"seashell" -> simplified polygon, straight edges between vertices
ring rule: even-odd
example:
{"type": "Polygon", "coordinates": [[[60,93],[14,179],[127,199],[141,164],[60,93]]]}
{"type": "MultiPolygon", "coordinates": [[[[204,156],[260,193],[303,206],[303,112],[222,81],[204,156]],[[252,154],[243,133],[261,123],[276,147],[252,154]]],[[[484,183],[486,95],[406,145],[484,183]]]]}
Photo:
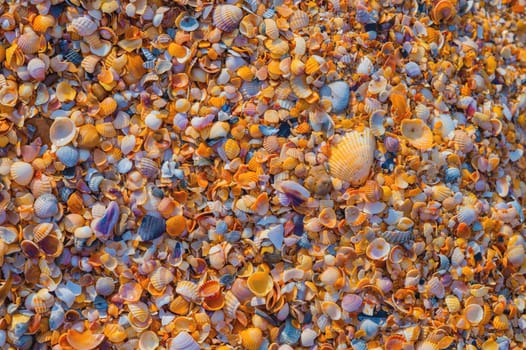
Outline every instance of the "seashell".
{"type": "Polygon", "coordinates": [[[38,243],[40,241],[46,237],[53,231],[55,227],[52,223],[43,223],[36,225],[33,229],[33,240],[38,243]]]}
{"type": "Polygon", "coordinates": [[[305,76],[298,76],[291,79],[290,84],[291,88],[295,95],[299,98],[305,99],[311,96],[312,95],[312,91],[307,85],[305,76]]]}
{"type": "Polygon", "coordinates": [[[318,335],[316,331],[310,328],[307,328],[302,331],[301,336],[301,345],[304,347],[312,347],[315,343],[316,339],[318,335]]]}
{"type": "Polygon", "coordinates": [[[229,131],[230,131],[230,127],[228,123],[219,121],[213,124],[210,130],[209,138],[212,139],[223,138],[227,136],[229,131]]]}
{"type": "Polygon", "coordinates": [[[289,22],[290,30],[294,32],[299,31],[309,25],[309,18],[308,14],[300,10],[296,10],[289,18],[289,22]]]}
{"type": "Polygon", "coordinates": [[[177,215],[168,219],[166,223],[166,231],[169,235],[173,237],[177,237],[186,232],[186,219],[181,215],[177,215]]]}
{"type": "Polygon", "coordinates": [[[225,303],[225,298],[223,294],[219,293],[216,294],[205,298],[202,305],[205,310],[211,311],[215,311],[220,310],[224,307],[225,303]]]}
{"type": "Polygon", "coordinates": [[[445,294],[445,290],[444,286],[438,277],[433,277],[428,281],[427,286],[428,291],[430,294],[435,296],[440,299],[444,298],[445,294]]]}
{"type": "Polygon", "coordinates": [[[347,294],[342,298],[341,302],[341,306],[343,310],[343,311],[351,313],[358,312],[360,311],[363,303],[363,298],[356,294],[347,294]]]}
{"type": "Polygon", "coordinates": [[[271,55],[272,58],[276,59],[280,59],[285,55],[289,53],[289,44],[284,40],[280,38],[276,39],[271,39],[265,40],[264,44],[266,48],[270,51],[271,55]]]}
{"type": "Polygon", "coordinates": [[[346,134],[334,148],[331,152],[331,155],[328,162],[331,175],[341,180],[347,181],[353,186],[361,185],[368,177],[373,163],[376,144],[374,137],[369,128],[362,131],[353,131],[346,134]],[[354,155],[351,157],[348,155],[354,155]]]}
{"type": "Polygon", "coordinates": [[[177,315],[185,315],[188,313],[190,305],[190,302],[189,302],[181,296],[178,296],[170,303],[169,308],[170,311],[177,315]]]}
{"type": "Polygon", "coordinates": [[[162,291],[168,284],[174,280],[174,276],[171,272],[170,270],[161,266],[154,271],[150,277],[150,284],[158,291],[162,291]]]}
{"type": "Polygon", "coordinates": [[[176,288],[176,292],[182,296],[186,299],[190,301],[195,301],[199,298],[198,291],[198,286],[194,283],[190,281],[180,281],[179,283],[178,281],[176,288]]]}
{"type": "Polygon", "coordinates": [[[79,157],[79,153],[78,151],[75,147],[68,145],[61,147],[57,150],[56,155],[59,160],[67,167],[72,167],[76,165],[78,161],[79,157]]]}
{"type": "Polygon", "coordinates": [[[405,70],[407,75],[412,78],[415,78],[421,75],[421,70],[418,64],[414,62],[408,62],[405,66],[405,70]]]}
{"type": "Polygon", "coordinates": [[[27,257],[31,259],[31,258],[35,258],[39,257],[40,253],[40,250],[38,246],[35,242],[27,240],[23,240],[20,244],[20,247],[23,254],[27,257]]]}
{"type": "Polygon", "coordinates": [[[98,278],[95,285],[95,289],[97,293],[98,294],[104,296],[108,296],[112,294],[114,292],[115,288],[115,283],[113,279],[109,277],[102,277],[98,278]]]}
{"type": "Polygon", "coordinates": [[[427,150],[433,146],[433,135],[431,129],[420,119],[403,119],[400,126],[402,135],[405,137],[412,146],[420,150],[427,150]]]}
{"type": "Polygon", "coordinates": [[[256,272],[249,276],[247,282],[247,286],[251,292],[255,295],[260,297],[264,297],[269,294],[273,287],[273,282],[271,276],[264,272],[256,272]]]}
{"type": "Polygon", "coordinates": [[[61,327],[65,320],[65,314],[64,310],[60,304],[59,303],[55,303],[52,308],[50,313],[49,320],[49,329],[52,331],[56,330],[61,327]]]}
{"type": "Polygon", "coordinates": [[[454,142],[455,149],[462,151],[464,153],[468,153],[472,151],[473,149],[473,142],[471,138],[465,131],[461,130],[456,130],[454,133],[453,140],[453,144],[454,142]]]}
{"type": "Polygon", "coordinates": [[[35,33],[36,32],[31,31],[27,31],[19,36],[17,42],[18,47],[21,49],[24,54],[34,54],[39,50],[40,46],[40,36],[35,33]]]}
{"type": "Polygon", "coordinates": [[[476,304],[469,304],[464,310],[464,315],[469,322],[474,325],[477,325],[482,321],[484,313],[484,309],[480,305],[476,304]]]}
{"type": "Polygon", "coordinates": [[[226,157],[231,160],[235,158],[239,155],[240,151],[240,149],[239,145],[237,141],[233,139],[227,139],[225,143],[224,144],[224,149],[226,157]]]}
{"type": "Polygon", "coordinates": [[[135,303],[129,303],[128,306],[129,311],[128,318],[131,325],[138,329],[146,329],[151,324],[152,320],[148,307],[145,303],[141,302],[137,302],[135,303]]]}
{"type": "Polygon", "coordinates": [[[502,314],[494,317],[492,324],[495,329],[500,331],[509,329],[510,327],[510,323],[506,315],[502,314]]]}
{"type": "Polygon", "coordinates": [[[329,99],[332,107],[331,112],[337,114],[343,113],[347,108],[349,104],[350,96],[350,87],[346,82],[342,81],[336,81],[324,86],[320,89],[320,97],[329,99]]]}
{"type": "Polygon", "coordinates": [[[137,233],[143,241],[150,241],[158,238],[166,231],[166,227],[165,220],[161,218],[155,216],[149,215],[145,215],[142,220],[137,233]]]}
{"type": "Polygon", "coordinates": [[[33,178],[34,174],[34,170],[31,164],[26,163],[24,162],[18,161],[11,164],[10,170],[10,174],[13,181],[20,185],[25,186],[29,185],[33,178]]]}
{"type": "Polygon", "coordinates": [[[59,212],[58,199],[52,194],[43,194],[38,197],[35,201],[33,206],[35,215],[40,218],[50,218],[54,216],[59,212]]]}
{"type": "Polygon", "coordinates": [[[46,77],[46,75],[47,67],[45,62],[39,58],[32,58],[27,65],[27,70],[30,76],[34,79],[38,81],[43,81],[46,77]]]}
{"type": "Polygon", "coordinates": [[[274,185],[277,190],[283,194],[287,203],[283,205],[290,205],[298,206],[302,204],[307,201],[310,196],[310,192],[306,188],[299,184],[293,181],[285,180],[287,181],[282,181],[274,185]]]}
{"type": "Polygon", "coordinates": [[[98,27],[98,26],[93,20],[86,16],[82,16],[76,18],[71,21],[71,27],[82,37],[91,35],[97,31],[98,27]]]}
{"type": "Polygon", "coordinates": [[[321,224],[329,228],[333,228],[335,227],[337,223],[337,219],[335,211],[331,208],[328,207],[323,209],[322,210],[319,215],[319,219],[321,224]]]}
{"type": "Polygon", "coordinates": [[[427,121],[430,115],[430,109],[426,106],[422,104],[417,104],[415,108],[415,114],[418,119],[422,119],[423,121],[427,121]]]}
{"type": "Polygon", "coordinates": [[[99,145],[100,141],[100,136],[95,126],[90,124],[85,124],[87,125],[82,125],[79,129],[77,140],[77,144],[79,148],[84,149],[91,149],[99,145]]]}
{"type": "Polygon", "coordinates": [[[375,337],[379,330],[379,325],[373,321],[369,319],[365,319],[360,323],[359,330],[364,332],[365,334],[365,339],[371,339],[375,337]]]}
{"type": "Polygon", "coordinates": [[[198,295],[203,298],[211,297],[220,293],[220,289],[221,287],[218,281],[216,280],[209,280],[200,286],[198,290],[198,295]]]}
{"type": "Polygon", "coordinates": [[[139,350],[153,350],[157,349],[160,343],[159,338],[155,332],[151,331],[146,331],[141,334],[141,335],[139,339],[139,350]]]}
{"type": "Polygon", "coordinates": [[[75,98],[77,94],[77,91],[70,85],[68,81],[62,81],[56,85],[56,96],[59,101],[67,103],[72,102],[75,98]]]}
{"type": "Polygon", "coordinates": [[[450,313],[455,313],[460,311],[461,305],[459,300],[456,296],[452,295],[448,295],[447,297],[446,295],[445,302],[447,307],[450,313]]]}
{"type": "Polygon", "coordinates": [[[227,291],[225,294],[225,307],[224,309],[226,316],[233,319],[236,318],[236,313],[238,309],[241,304],[239,300],[237,298],[231,291],[227,291]]]}
{"type": "Polygon", "coordinates": [[[262,331],[258,328],[251,327],[253,328],[248,328],[239,332],[240,341],[242,346],[248,350],[258,350],[263,342],[263,335],[262,331]]]}
{"type": "Polygon", "coordinates": [[[95,125],[97,132],[103,137],[108,138],[112,138],[116,136],[117,134],[115,129],[112,123],[111,122],[108,122],[104,123],[99,123],[95,125]]]}
{"type": "Polygon", "coordinates": [[[321,304],[322,312],[328,316],[333,320],[337,320],[341,319],[342,314],[341,312],[341,308],[335,303],[330,301],[326,301],[321,304]]]}
{"type": "Polygon", "coordinates": [[[458,209],[457,218],[457,219],[459,223],[463,223],[469,226],[470,225],[474,223],[477,218],[477,213],[473,207],[469,206],[463,206],[458,209]]]}
{"type": "Polygon", "coordinates": [[[49,28],[54,26],[56,22],[54,17],[51,15],[46,15],[40,14],[36,16],[35,16],[32,22],[32,28],[37,32],[41,33],[45,33],[49,28]]]}
{"type": "Polygon", "coordinates": [[[430,16],[434,23],[444,22],[450,22],[456,15],[456,7],[451,1],[447,0],[439,0],[430,11],[430,16]]]}
{"type": "Polygon", "coordinates": [[[341,271],[337,268],[333,266],[329,266],[320,274],[319,278],[322,283],[327,286],[333,286],[340,280],[342,276],[341,271]]]}
{"type": "Polygon", "coordinates": [[[273,19],[264,19],[261,25],[261,33],[265,35],[271,39],[277,39],[279,36],[279,31],[278,27],[276,23],[273,19]]]}
{"type": "Polygon", "coordinates": [[[452,196],[453,192],[450,188],[443,184],[438,185],[432,186],[431,191],[431,197],[435,200],[441,202],[445,199],[452,196]]]}
{"type": "Polygon", "coordinates": [[[370,81],[367,87],[367,91],[371,94],[375,94],[374,95],[383,93],[386,89],[387,85],[387,81],[388,80],[381,76],[379,77],[374,79],[370,81]]]}
{"type": "Polygon", "coordinates": [[[137,166],[137,170],[143,175],[149,178],[153,178],[157,176],[159,172],[159,168],[157,163],[153,160],[145,157],[140,160],[138,165],[137,166]]]}
{"type": "Polygon", "coordinates": [[[385,116],[387,112],[384,110],[375,110],[371,115],[369,119],[369,124],[371,132],[374,136],[380,136],[384,135],[386,130],[384,126],[385,116]]]}
{"type": "Polygon", "coordinates": [[[78,350],[91,350],[97,348],[102,342],[105,338],[105,334],[97,334],[93,333],[88,329],[83,332],[79,332],[74,329],[69,329],[66,334],[66,338],[68,343],[73,349],[78,350]]]}
{"type": "Polygon", "coordinates": [[[64,146],[69,143],[75,138],[76,132],[76,128],[75,124],[71,119],[63,117],[59,117],[61,118],[56,118],[50,128],[50,139],[53,144],[58,147],[64,146]]]}
{"type": "Polygon", "coordinates": [[[370,259],[378,261],[385,261],[389,255],[390,250],[392,246],[384,239],[380,237],[370,242],[366,250],[366,254],[370,259]]]}
{"type": "Polygon", "coordinates": [[[372,61],[366,56],[364,56],[361,60],[356,70],[356,73],[362,75],[369,76],[373,71],[374,67],[372,61]]]}
{"type": "Polygon", "coordinates": [[[191,335],[186,332],[180,332],[177,336],[170,341],[170,345],[168,349],[169,350],[200,350],[200,347],[198,343],[193,339],[191,335]]]}
{"type": "Polygon", "coordinates": [[[239,7],[232,5],[226,4],[224,5],[219,5],[214,9],[213,18],[213,23],[216,27],[225,32],[231,32],[235,30],[238,26],[240,22],[243,17],[243,11],[239,7]]]}
{"type": "Polygon", "coordinates": [[[192,32],[198,29],[199,28],[199,24],[198,20],[194,17],[186,14],[183,14],[183,15],[177,18],[176,21],[176,26],[180,29],[187,32],[192,32]]]}

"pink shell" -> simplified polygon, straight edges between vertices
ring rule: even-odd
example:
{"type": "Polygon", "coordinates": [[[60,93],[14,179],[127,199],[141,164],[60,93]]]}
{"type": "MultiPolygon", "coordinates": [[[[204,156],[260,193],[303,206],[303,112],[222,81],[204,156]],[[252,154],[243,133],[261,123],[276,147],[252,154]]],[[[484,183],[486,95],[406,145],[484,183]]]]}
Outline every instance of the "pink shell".
{"type": "Polygon", "coordinates": [[[343,310],[347,312],[357,312],[360,310],[363,303],[363,298],[356,294],[347,294],[342,298],[341,305],[343,310]]]}

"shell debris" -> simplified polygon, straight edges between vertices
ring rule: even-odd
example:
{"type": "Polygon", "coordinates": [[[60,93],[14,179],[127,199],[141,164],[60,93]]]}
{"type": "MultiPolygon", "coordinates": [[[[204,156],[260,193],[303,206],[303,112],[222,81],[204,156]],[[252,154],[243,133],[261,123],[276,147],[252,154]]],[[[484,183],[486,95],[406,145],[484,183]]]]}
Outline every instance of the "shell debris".
{"type": "Polygon", "coordinates": [[[524,0],[343,1],[239,0],[220,1],[74,0],[2,1],[0,8],[0,349],[256,349],[513,349],[525,349],[526,193],[526,28],[524,0]]]}

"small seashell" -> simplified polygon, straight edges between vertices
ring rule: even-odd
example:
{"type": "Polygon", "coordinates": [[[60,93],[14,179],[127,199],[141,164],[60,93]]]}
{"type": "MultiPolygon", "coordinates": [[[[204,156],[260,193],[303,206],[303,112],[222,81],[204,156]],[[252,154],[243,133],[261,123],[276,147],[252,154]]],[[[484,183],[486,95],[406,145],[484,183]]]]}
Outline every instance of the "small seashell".
{"type": "Polygon", "coordinates": [[[484,313],[484,309],[480,305],[476,304],[469,304],[464,310],[464,315],[469,322],[474,325],[478,324],[482,321],[484,313]]]}
{"type": "Polygon", "coordinates": [[[190,281],[179,281],[177,284],[176,288],[176,292],[182,296],[186,299],[190,301],[194,301],[198,299],[199,295],[198,294],[198,286],[194,283],[190,281]]]}
{"type": "Polygon", "coordinates": [[[62,102],[68,103],[74,101],[75,98],[77,94],[77,91],[70,85],[68,81],[62,81],[56,85],[56,96],[59,101],[62,102]]]}
{"type": "Polygon", "coordinates": [[[241,304],[240,302],[234,294],[230,291],[229,291],[225,293],[225,307],[224,309],[226,316],[233,319],[236,318],[236,313],[238,309],[241,304]]]}
{"type": "Polygon", "coordinates": [[[76,132],[76,128],[75,124],[71,119],[63,117],[59,117],[61,118],[56,118],[50,128],[50,139],[53,144],[58,147],[63,146],[69,143],[75,138],[76,132]]]}
{"type": "Polygon", "coordinates": [[[385,261],[389,255],[390,250],[391,246],[385,239],[381,238],[377,238],[372,241],[369,244],[366,251],[366,254],[370,259],[378,261],[385,261]]]}
{"type": "Polygon", "coordinates": [[[342,81],[336,81],[324,86],[320,89],[320,97],[323,98],[325,97],[329,99],[332,107],[331,112],[337,114],[343,113],[347,108],[349,103],[350,97],[350,87],[346,82],[342,81]]]}
{"type": "Polygon", "coordinates": [[[32,22],[32,28],[37,32],[41,33],[45,33],[49,28],[54,26],[56,22],[55,18],[51,15],[46,15],[40,14],[36,16],[35,17],[32,22]]]}
{"type": "Polygon", "coordinates": [[[253,294],[257,296],[264,297],[269,294],[273,287],[273,282],[271,276],[264,272],[256,272],[249,276],[247,281],[247,285],[249,289],[253,294]]]}
{"type": "Polygon", "coordinates": [[[219,293],[220,293],[221,286],[217,280],[209,280],[200,286],[198,290],[198,293],[200,297],[205,298],[213,296],[219,293]]]}
{"type": "Polygon", "coordinates": [[[327,315],[333,320],[337,320],[341,319],[342,314],[341,312],[341,308],[335,303],[330,301],[326,301],[321,304],[322,311],[327,315]]]}
{"type": "Polygon", "coordinates": [[[371,132],[374,136],[381,136],[385,134],[386,128],[385,130],[384,124],[385,116],[387,112],[384,110],[375,110],[371,115],[369,119],[369,124],[371,132]]]}
{"type": "Polygon", "coordinates": [[[86,16],[82,16],[76,18],[71,21],[71,26],[81,37],[92,35],[98,28],[97,24],[93,21],[93,20],[86,16]]]}
{"type": "Polygon", "coordinates": [[[320,280],[324,285],[329,286],[333,286],[340,280],[342,276],[341,271],[337,268],[333,266],[329,266],[323,271],[319,277],[320,280]]]}
{"type": "Polygon", "coordinates": [[[149,215],[145,215],[142,220],[137,233],[143,241],[150,241],[158,238],[166,231],[166,227],[165,220],[161,218],[155,216],[149,215]]]}
{"type": "Polygon", "coordinates": [[[287,181],[282,181],[274,185],[276,189],[283,194],[287,203],[283,205],[291,205],[298,206],[302,204],[307,201],[310,196],[310,192],[306,188],[299,184],[293,181],[285,180],[287,181]]]}
{"type": "Polygon", "coordinates": [[[40,46],[40,37],[34,31],[28,30],[28,31],[20,35],[18,38],[17,44],[24,54],[34,54],[39,50],[40,46]]]}
{"type": "Polygon", "coordinates": [[[169,235],[173,237],[177,237],[184,233],[186,230],[186,219],[181,215],[177,215],[168,219],[166,223],[166,231],[169,235]]]}
{"type": "Polygon", "coordinates": [[[444,298],[445,294],[445,288],[443,284],[439,279],[438,277],[433,277],[428,281],[427,286],[428,290],[430,294],[435,296],[440,299],[444,298]]]}
{"type": "Polygon", "coordinates": [[[33,206],[35,215],[40,218],[49,218],[55,216],[59,212],[58,199],[52,194],[43,194],[38,197],[35,201],[33,206]]]}
{"type": "Polygon", "coordinates": [[[31,164],[26,163],[24,162],[18,161],[11,164],[10,170],[10,174],[13,181],[20,185],[25,186],[29,185],[33,178],[34,174],[34,170],[31,164]]]}
{"type": "Polygon", "coordinates": [[[329,166],[331,175],[337,178],[348,182],[355,186],[362,184],[368,178],[374,159],[374,151],[376,147],[376,142],[369,128],[361,132],[357,131],[353,131],[346,134],[334,148],[329,159],[329,166]]]}
{"type": "Polygon", "coordinates": [[[233,139],[227,139],[224,145],[224,149],[226,157],[231,160],[235,158],[239,155],[240,151],[240,149],[239,145],[237,141],[233,139]]]}
{"type": "Polygon", "coordinates": [[[250,350],[258,350],[263,342],[263,335],[262,331],[258,328],[247,328],[247,329],[240,331],[239,334],[241,344],[245,349],[250,350]]]}
{"type": "Polygon", "coordinates": [[[469,206],[463,206],[458,209],[457,217],[457,221],[458,219],[459,223],[463,223],[469,226],[470,225],[474,223],[477,218],[477,213],[473,207],[469,206]]]}
{"type": "Polygon", "coordinates": [[[186,332],[183,331],[178,334],[175,338],[171,339],[170,344],[168,350],[200,350],[200,347],[198,343],[193,339],[191,335],[186,332]]]}
{"type": "Polygon", "coordinates": [[[456,296],[452,295],[448,295],[447,297],[446,295],[445,302],[447,307],[450,313],[455,313],[459,311],[460,311],[461,305],[459,300],[456,296]]]}
{"type": "Polygon", "coordinates": [[[421,75],[421,70],[418,64],[414,62],[408,62],[405,66],[405,70],[407,75],[412,78],[415,78],[421,75]]]}
{"type": "Polygon", "coordinates": [[[83,332],[79,332],[74,329],[69,329],[66,334],[66,338],[68,343],[73,349],[78,350],[91,350],[97,348],[102,342],[105,338],[105,334],[97,334],[93,333],[88,329],[83,332]]]}
{"type": "Polygon", "coordinates": [[[97,279],[95,287],[97,294],[104,296],[108,296],[112,294],[114,292],[115,288],[115,283],[113,279],[109,277],[99,277],[101,278],[97,279]]]}
{"type": "Polygon", "coordinates": [[[199,24],[198,20],[194,17],[189,15],[183,14],[183,15],[177,18],[176,21],[176,26],[180,29],[187,32],[192,32],[198,29],[199,28],[199,24]]]}
{"type": "Polygon", "coordinates": [[[141,335],[139,339],[139,350],[154,350],[158,348],[159,344],[160,343],[159,338],[155,332],[151,331],[146,331],[141,334],[141,335]]]}
{"type": "Polygon", "coordinates": [[[223,5],[219,5],[214,9],[213,18],[213,23],[216,27],[225,32],[231,32],[235,30],[238,26],[240,22],[243,17],[243,11],[238,7],[233,5],[225,4],[223,5]]]}
{"type": "Polygon", "coordinates": [[[174,277],[174,275],[168,269],[161,266],[154,271],[150,277],[150,284],[158,291],[162,291],[169,283],[173,281],[174,277]]]}
{"type": "Polygon", "coordinates": [[[95,231],[104,237],[109,236],[112,232],[118,221],[120,217],[120,211],[118,203],[114,201],[111,201],[108,206],[102,217],[96,221],[95,225],[93,226],[95,231]]]}
{"type": "Polygon", "coordinates": [[[301,338],[301,345],[304,347],[312,347],[315,343],[316,339],[318,335],[315,330],[314,330],[310,328],[307,328],[302,331],[301,338]]]}
{"type": "Polygon", "coordinates": [[[401,133],[408,141],[412,146],[420,150],[427,150],[433,146],[433,135],[431,129],[420,119],[404,119],[401,123],[401,133]]]}
{"type": "Polygon", "coordinates": [[[510,328],[510,324],[509,320],[506,315],[502,314],[500,315],[496,315],[493,320],[492,323],[492,324],[495,329],[500,331],[509,329],[510,328]]]}
{"type": "Polygon", "coordinates": [[[356,294],[347,294],[342,298],[341,302],[341,306],[343,310],[343,311],[351,313],[355,312],[359,312],[361,308],[363,303],[363,298],[356,294]]]}
{"type": "Polygon", "coordinates": [[[439,0],[430,11],[430,16],[434,23],[446,22],[450,22],[456,15],[456,10],[455,6],[451,1],[447,0],[439,0]]]}
{"type": "Polygon", "coordinates": [[[90,124],[82,125],[79,129],[77,140],[77,144],[79,148],[86,149],[91,149],[99,145],[100,141],[100,136],[95,126],[90,124]]]}
{"type": "Polygon", "coordinates": [[[337,219],[335,211],[331,208],[327,207],[322,210],[319,215],[319,219],[321,224],[329,228],[333,228],[335,227],[337,223],[337,219]]]}
{"type": "Polygon", "coordinates": [[[367,339],[371,339],[375,337],[379,330],[379,325],[373,321],[369,319],[365,319],[360,323],[359,330],[363,331],[365,334],[365,338],[367,339]]]}
{"type": "Polygon", "coordinates": [[[75,147],[68,145],[61,147],[57,150],[56,155],[59,160],[67,167],[72,167],[76,165],[78,161],[79,157],[79,153],[78,151],[75,147]]]}
{"type": "Polygon", "coordinates": [[[42,81],[45,79],[46,75],[47,68],[46,63],[42,60],[38,58],[34,58],[29,61],[29,62],[27,66],[27,70],[30,76],[34,79],[38,81],[42,81]]]}
{"type": "Polygon", "coordinates": [[[309,18],[308,14],[300,10],[296,10],[289,18],[289,24],[291,31],[295,32],[299,31],[309,25],[309,18]]]}
{"type": "Polygon", "coordinates": [[[140,330],[146,329],[151,324],[152,320],[148,307],[145,303],[141,302],[136,302],[134,303],[128,303],[129,314],[128,315],[128,319],[131,325],[140,330]]]}

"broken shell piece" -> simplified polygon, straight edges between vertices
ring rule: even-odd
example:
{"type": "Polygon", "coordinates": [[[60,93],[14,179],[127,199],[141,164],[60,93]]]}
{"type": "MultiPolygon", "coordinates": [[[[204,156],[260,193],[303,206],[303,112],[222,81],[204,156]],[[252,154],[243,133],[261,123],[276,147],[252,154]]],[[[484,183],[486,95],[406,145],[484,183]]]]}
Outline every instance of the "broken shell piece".
{"type": "Polygon", "coordinates": [[[385,261],[389,255],[390,250],[391,246],[385,239],[381,238],[377,238],[370,242],[367,248],[366,253],[369,258],[373,260],[380,261],[385,261]]]}
{"type": "Polygon", "coordinates": [[[431,129],[420,119],[403,119],[401,125],[401,133],[408,141],[412,146],[420,150],[427,150],[433,146],[433,135],[431,129]]]}

